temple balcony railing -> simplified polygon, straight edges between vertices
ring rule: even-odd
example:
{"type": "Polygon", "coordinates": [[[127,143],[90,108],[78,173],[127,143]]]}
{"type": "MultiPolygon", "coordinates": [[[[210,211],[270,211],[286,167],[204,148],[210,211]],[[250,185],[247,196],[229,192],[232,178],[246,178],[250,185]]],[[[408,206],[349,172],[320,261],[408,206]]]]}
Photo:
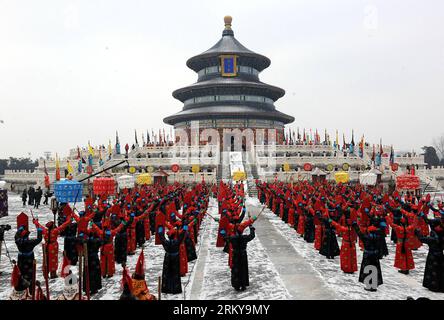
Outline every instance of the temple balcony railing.
{"type": "Polygon", "coordinates": [[[34,183],[38,181],[43,181],[44,179],[44,174],[45,173],[36,171],[28,170],[5,170],[5,173],[3,179],[8,182],[29,182],[34,183]]]}

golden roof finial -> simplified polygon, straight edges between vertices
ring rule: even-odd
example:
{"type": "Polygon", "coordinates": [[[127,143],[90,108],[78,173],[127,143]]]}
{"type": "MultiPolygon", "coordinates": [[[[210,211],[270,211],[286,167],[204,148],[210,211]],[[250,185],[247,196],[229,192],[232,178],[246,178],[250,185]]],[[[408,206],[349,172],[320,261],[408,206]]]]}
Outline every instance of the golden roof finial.
{"type": "Polygon", "coordinates": [[[228,15],[224,17],[225,29],[231,29],[232,17],[228,15]]]}

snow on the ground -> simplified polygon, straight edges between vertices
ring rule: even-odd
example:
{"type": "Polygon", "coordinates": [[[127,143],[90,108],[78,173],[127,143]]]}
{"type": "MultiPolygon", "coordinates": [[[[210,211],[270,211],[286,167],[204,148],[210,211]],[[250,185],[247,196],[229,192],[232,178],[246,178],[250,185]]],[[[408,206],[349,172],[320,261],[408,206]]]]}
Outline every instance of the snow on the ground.
{"type": "MultiPolygon", "coordinates": [[[[154,235],[150,240],[146,242],[144,246],[146,279],[150,292],[157,297],[158,289],[158,278],[162,273],[162,268],[164,256],[164,250],[162,246],[154,244],[154,235]]],[[[30,222],[31,238],[36,237],[36,230],[31,220],[30,206],[23,207],[20,196],[15,194],[9,194],[8,205],[9,203],[9,216],[0,218],[0,224],[10,224],[13,229],[5,233],[6,244],[12,260],[17,258],[17,248],[14,241],[14,236],[16,229],[16,215],[23,211],[30,216],[30,222]]],[[[93,300],[115,300],[119,298],[121,293],[121,287],[120,282],[122,275],[122,266],[116,265],[116,274],[111,278],[102,279],[102,284],[103,288],[95,295],[90,298],[93,300]]],[[[10,285],[10,280],[12,268],[6,254],[4,244],[3,244],[0,269],[3,273],[0,277],[0,300],[7,299],[12,289],[10,285]]],[[[162,294],[161,299],[168,300],[188,299],[189,297],[194,278],[193,274],[195,261],[189,263],[189,273],[184,277],[182,277],[182,285],[183,293],[175,295],[167,294],[162,294]]],[[[48,206],[41,206],[40,209],[32,209],[34,216],[39,218],[40,223],[44,224],[48,221],[53,219],[53,215],[48,206]]],[[[61,277],[49,281],[51,299],[56,297],[63,291],[64,281],[61,277]]],[[[36,279],[42,283],[42,287],[45,292],[44,280],[41,269],[42,251],[42,246],[41,244],[36,247],[34,251],[37,262],[37,275],[36,279]]],[[[131,274],[134,271],[141,249],[142,248],[138,248],[135,255],[128,256],[127,265],[131,274]]],[[[59,236],[59,269],[62,261],[63,238],[59,236]]],[[[203,233],[199,233],[200,240],[195,249],[198,250],[202,241],[203,233]]],[[[71,268],[74,274],[78,275],[78,265],[71,268]]],[[[204,229],[209,218],[205,218],[202,223],[201,228],[204,229]]],[[[77,209],[82,210],[83,203],[75,205],[77,209]]]]}
{"type": "MultiPolygon", "coordinates": [[[[340,268],[340,263],[339,256],[332,260],[327,259],[314,249],[314,244],[305,242],[296,232],[296,231],[274,214],[270,209],[266,208],[261,219],[266,218],[271,222],[279,233],[289,241],[297,253],[303,257],[313,268],[323,280],[330,289],[337,294],[337,299],[361,299],[384,300],[392,300],[399,299],[404,300],[409,296],[416,298],[421,297],[427,297],[431,299],[444,300],[444,293],[435,293],[422,286],[422,282],[427,254],[428,250],[428,246],[424,245],[413,253],[416,268],[410,271],[410,275],[405,275],[398,272],[394,266],[395,246],[390,240],[390,236],[386,238],[389,252],[388,256],[381,260],[381,266],[384,284],[378,287],[377,292],[369,292],[364,289],[364,284],[358,281],[360,264],[362,259],[362,252],[357,244],[358,272],[351,274],[343,273],[340,268]]],[[[246,202],[250,205],[261,206],[257,198],[248,198],[246,202]]],[[[338,237],[338,242],[340,247],[342,238],[338,237]]]]}
{"type": "MultiPolygon", "coordinates": [[[[217,234],[218,223],[207,215],[202,223],[197,246],[198,260],[189,263],[189,273],[182,279],[183,293],[176,295],[162,295],[163,300],[177,300],[190,298],[196,271],[196,262],[204,263],[204,272],[199,299],[292,299],[271,260],[257,235],[248,245],[250,285],[245,292],[236,292],[231,285],[231,275],[228,263],[228,255],[215,246],[217,234]],[[207,241],[206,257],[201,258],[202,253],[200,249],[204,241],[207,241]]],[[[424,246],[413,252],[416,268],[407,275],[401,274],[393,267],[395,247],[387,236],[389,255],[381,261],[384,283],[376,292],[365,291],[363,284],[358,282],[358,274],[345,274],[340,269],[338,256],[333,260],[328,260],[314,249],[313,244],[308,244],[288,225],[267,208],[259,219],[268,219],[279,233],[291,244],[296,253],[305,258],[322,280],[336,295],[338,299],[404,299],[408,296],[416,297],[428,297],[432,299],[444,299],[444,293],[434,293],[423,287],[422,282],[428,247],[424,246]]],[[[151,292],[157,296],[158,277],[161,276],[164,253],[163,247],[154,245],[154,236],[144,245],[147,284],[151,292]]],[[[16,215],[23,210],[30,215],[30,206],[23,208],[19,195],[9,194],[9,216],[0,218],[0,224],[10,224],[13,229],[5,233],[6,243],[11,259],[17,259],[17,249],[13,239],[16,228],[16,215]]],[[[120,283],[122,270],[121,266],[116,265],[116,273],[112,279],[102,279],[103,288],[92,299],[118,299],[121,293],[120,283]]],[[[0,268],[3,273],[0,277],[0,300],[7,299],[11,292],[10,279],[12,269],[3,243],[0,268]]],[[[38,217],[42,225],[54,217],[48,206],[41,206],[41,209],[33,209],[34,216],[38,217]]],[[[62,291],[64,284],[62,277],[50,281],[51,298],[57,297],[62,291]]],[[[41,281],[44,290],[44,283],[41,270],[42,246],[38,245],[35,251],[37,262],[37,280],[41,281]]],[[[136,254],[128,257],[127,265],[133,273],[141,248],[138,248],[136,254]]],[[[218,216],[217,200],[210,199],[209,213],[214,217],[218,216]]],[[[59,237],[59,258],[62,262],[63,238],[59,237]]],[[[248,205],[260,206],[258,199],[247,198],[248,205]]],[[[31,237],[36,237],[36,231],[31,221],[31,237]]],[[[358,267],[362,258],[362,252],[358,249],[358,267]]],[[[76,275],[78,272],[78,266],[71,268],[76,275]]],[[[75,206],[80,210],[82,203],[75,206]]],[[[340,244],[341,238],[337,238],[340,244]]]]}
{"type": "MultiPolygon", "coordinates": [[[[250,281],[250,285],[244,292],[237,292],[231,285],[231,272],[228,263],[228,254],[223,252],[223,248],[217,248],[216,243],[218,228],[218,223],[212,219],[209,223],[209,229],[207,233],[209,239],[202,289],[200,295],[200,299],[226,299],[263,300],[267,299],[274,300],[281,300],[291,298],[271,260],[268,256],[257,236],[251,241],[248,244],[247,250],[250,281]]],[[[209,212],[214,217],[218,217],[218,212],[217,201],[211,198],[209,212]]]]}

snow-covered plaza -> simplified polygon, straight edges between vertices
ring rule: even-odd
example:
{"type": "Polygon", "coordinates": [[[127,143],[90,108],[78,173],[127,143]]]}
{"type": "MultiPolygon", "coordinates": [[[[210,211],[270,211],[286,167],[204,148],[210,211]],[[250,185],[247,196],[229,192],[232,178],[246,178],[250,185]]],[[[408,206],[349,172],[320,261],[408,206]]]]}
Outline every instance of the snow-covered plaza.
{"type": "MultiPolygon", "coordinates": [[[[358,273],[346,274],[341,271],[338,257],[332,260],[327,259],[316,251],[311,244],[307,243],[288,225],[282,221],[267,208],[263,213],[256,222],[256,237],[248,244],[248,257],[250,280],[250,285],[245,292],[236,292],[230,285],[230,270],[228,264],[228,255],[215,246],[218,227],[218,223],[206,215],[201,226],[201,230],[196,248],[198,259],[189,263],[189,272],[182,280],[183,293],[178,295],[162,295],[161,300],[198,300],[205,299],[218,300],[222,299],[251,300],[330,299],[364,299],[387,300],[426,297],[435,300],[444,300],[444,294],[432,292],[422,286],[422,281],[427,253],[427,246],[423,246],[413,253],[416,267],[408,276],[400,273],[393,267],[395,246],[387,239],[390,254],[381,261],[384,282],[375,293],[364,290],[364,285],[358,281],[358,273]]],[[[13,259],[17,259],[17,250],[14,240],[17,214],[23,211],[30,215],[30,207],[22,207],[20,196],[9,193],[9,216],[0,218],[0,224],[10,224],[13,229],[5,233],[5,241],[2,245],[0,288],[0,300],[6,300],[11,292],[10,278],[12,269],[7,254],[13,259]]],[[[163,247],[154,245],[154,236],[144,246],[146,265],[146,278],[150,291],[157,296],[158,277],[161,276],[164,251],[163,247]]],[[[123,268],[117,266],[115,275],[111,278],[102,280],[103,288],[90,299],[97,300],[117,300],[122,291],[120,282],[123,268]]],[[[60,277],[49,281],[51,298],[56,297],[63,291],[64,279],[60,277]]],[[[52,220],[53,216],[48,206],[33,210],[33,214],[42,222],[52,220]]],[[[247,210],[252,215],[258,214],[261,209],[259,201],[254,198],[247,198],[247,210]]],[[[40,244],[35,251],[37,262],[37,279],[44,283],[41,269],[42,247],[40,244]]],[[[128,265],[130,272],[134,270],[141,248],[138,248],[136,254],[128,257],[128,265]]],[[[208,213],[214,217],[218,215],[217,200],[211,198],[208,213]]],[[[63,249],[63,238],[59,237],[59,260],[63,249]]],[[[36,233],[32,225],[30,237],[35,237],[36,233]]],[[[362,253],[358,248],[358,263],[362,257],[362,253]]],[[[72,271],[77,274],[79,267],[73,266],[72,271]]]]}

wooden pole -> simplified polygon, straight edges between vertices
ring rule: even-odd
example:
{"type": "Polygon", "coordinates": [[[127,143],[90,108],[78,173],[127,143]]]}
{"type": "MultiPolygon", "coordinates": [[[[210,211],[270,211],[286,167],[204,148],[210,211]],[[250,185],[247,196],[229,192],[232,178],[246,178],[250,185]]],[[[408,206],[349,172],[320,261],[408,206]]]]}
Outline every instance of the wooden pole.
{"type": "Polygon", "coordinates": [[[161,276],[158,276],[158,299],[160,302],[161,298],[161,290],[162,282],[161,278],[162,280],[161,276]]]}
{"type": "Polygon", "coordinates": [[[85,241],[83,248],[84,259],[85,269],[86,274],[85,276],[86,284],[86,288],[85,286],[86,292],[87,300],[90,300],[90,291],[89,274],[89,270],[88,257],[87,244],[85,241]]]}
{"type": "Polygon", "coordinates": [[[35,300],[35,296],[36,280],[36,259],[33,260],[33,265],[32,282],[32,300],[35,300]]]}
{"type": "Polygon", "coordinates": [[[45,283],[46,289],[47,299],[50,300],[49,283],[48,276],[49,271],[48,270],[48,260],[47,245],[45,244],[42,245],[43,255],[43,268],[45,283]]]}
{"type": "Polygon", "coordinates": [[[78,256],[79,264],[79,300],[82,300],[82,283],[83,279],[82,275],[83,271],[83,262],[82,264],[83,258],[83,251],[81,250],[79,250],[79,258],[78,256]]]}

